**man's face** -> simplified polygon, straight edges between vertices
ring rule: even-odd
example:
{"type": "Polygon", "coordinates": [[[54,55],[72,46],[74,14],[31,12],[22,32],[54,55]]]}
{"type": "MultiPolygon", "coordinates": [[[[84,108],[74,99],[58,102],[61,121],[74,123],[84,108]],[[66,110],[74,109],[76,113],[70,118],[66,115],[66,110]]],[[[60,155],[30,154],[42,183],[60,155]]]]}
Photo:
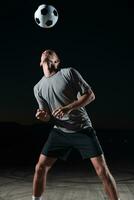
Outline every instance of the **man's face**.
{"type": "Polygon", "coordinates": [[[43,65],[44,62],[51,61],[54,65],[58,59],[58,58],[55,52],[49,51],[51,50],[47,50],[43,52],[41,56],[41,61],[40,65],[43,65]]]}

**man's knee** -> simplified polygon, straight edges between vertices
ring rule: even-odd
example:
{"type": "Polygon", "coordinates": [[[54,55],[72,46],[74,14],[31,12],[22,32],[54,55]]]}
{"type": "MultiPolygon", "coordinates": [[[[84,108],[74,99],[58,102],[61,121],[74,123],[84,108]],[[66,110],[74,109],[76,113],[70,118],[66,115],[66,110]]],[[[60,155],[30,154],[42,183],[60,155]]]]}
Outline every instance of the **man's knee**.
{"type": "Polygon", "coordinates": [[[111,176],[107,166],[104,164],[105,165],[101,165],[96,168],[96,172],[97,174],[100,178],[101,179],[105,179],[110,180],[110,176],[111,176]]]}
{"type": "Polygon", "coordinates": [[[35,173],[39,176],[43,176],[41,175],[47,174],[47,173],[51,167],[50,165],[47,165],[47,163],[41,164],[43,163],[38,162],[36,165],[35,169],[35,173]]]}
{"type": "Polygon", "coordinates": [[[38,162],[35,168],[35,171],[40,174],[40,173],[44,173],[49,171],[49,170],[55,162],[57,159],[58,158],[54,158],[48,157],[46,156],[41,154],[39,158],[38,162]]]}

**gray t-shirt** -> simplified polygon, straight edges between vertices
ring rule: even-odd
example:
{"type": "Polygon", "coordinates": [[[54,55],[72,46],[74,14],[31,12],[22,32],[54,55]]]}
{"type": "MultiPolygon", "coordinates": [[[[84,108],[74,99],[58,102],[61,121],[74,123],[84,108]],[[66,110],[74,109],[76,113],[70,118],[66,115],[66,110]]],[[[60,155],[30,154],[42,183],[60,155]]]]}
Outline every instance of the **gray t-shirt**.
{"type": "MultiPolygon", "coordinates": [[[[41,80],[34,86],[34,94],[39,105],[39,109],[48,109],[51,113],[56,109],[60,107],[65,106],[69,104],[78,99],[79,96],[84,94],[85,92],[91,88],[87,82],[85,81],[77,70],[73,68],[62,68],[55,74],[49,77],[47,77],[43,76],[41,80]]],[[[57,118],[54,119],[55,124],[54,127],[59,129],[65,132],[69,132],[71,133],[79,131],[88,127],[92,127],[92,124],[88,115],[85,109],[85,106],[80,108],[72,111],[71,113],[67,114],[62,118],[61,119],[57,118]]]]}

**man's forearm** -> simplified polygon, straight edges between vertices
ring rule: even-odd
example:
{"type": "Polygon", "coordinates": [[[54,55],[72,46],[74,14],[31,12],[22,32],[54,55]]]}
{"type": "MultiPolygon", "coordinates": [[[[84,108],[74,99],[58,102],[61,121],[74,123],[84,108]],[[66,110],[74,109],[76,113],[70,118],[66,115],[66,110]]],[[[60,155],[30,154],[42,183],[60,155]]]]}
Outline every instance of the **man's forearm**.
{"type": "Polygon", "coordinates": [[[73,110],[77,109],[81,107],[83,107],[92,102],[95,98],[95,96],[93,92],[92,91],[88,91],[88,92],[78,98],[79,99],[71,103],[67,106],[69,108],[70,112],[73,110]]]}
{"type": "Polygon", "coordinates": [[[95,96],[93,92],[91,91],[93,90],[90,90],[88,91],[83,95],[78,98],[78,99],[71,103],[65,106],[61,107],[58,108],[53,111],[52,114],[52,115],[55,119],[56,117],[61,118],[66,114],[68,114],[72,111],[77,109],[81,107],[83,107],[92,102],[95,98],[95,96]]]}

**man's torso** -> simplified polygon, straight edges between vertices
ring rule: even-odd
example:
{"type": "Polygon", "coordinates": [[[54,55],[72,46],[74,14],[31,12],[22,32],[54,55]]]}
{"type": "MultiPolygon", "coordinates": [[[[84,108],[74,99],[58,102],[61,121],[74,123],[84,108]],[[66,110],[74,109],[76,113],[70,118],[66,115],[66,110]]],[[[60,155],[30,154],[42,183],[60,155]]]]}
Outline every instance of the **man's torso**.
{"type": "MultiPolygon", "coordinates": [[[[52,76],[47,78],[48,77],[43,76],[41,80],[37,83],[35,87],[37,87],[39,95],[41,96],[43,100],[47,102],[50,112],[51,112],[58,108],[59,107],[65,106],[74,101],[77,100],[78,96],[79,95],[74,83],[70,74],[70,69],[72,68],[64,68],[60,70],[57,73],[52,76]]],[[[80,130],[84,128],[91,127],[92,125],[85,108],[82,107],[80,108],[72,111],[70,114],[66,115],[61,119],[56,119],[55,129],[56,128],[58,128],[65,132],[75,132],[80,130]]]]}

